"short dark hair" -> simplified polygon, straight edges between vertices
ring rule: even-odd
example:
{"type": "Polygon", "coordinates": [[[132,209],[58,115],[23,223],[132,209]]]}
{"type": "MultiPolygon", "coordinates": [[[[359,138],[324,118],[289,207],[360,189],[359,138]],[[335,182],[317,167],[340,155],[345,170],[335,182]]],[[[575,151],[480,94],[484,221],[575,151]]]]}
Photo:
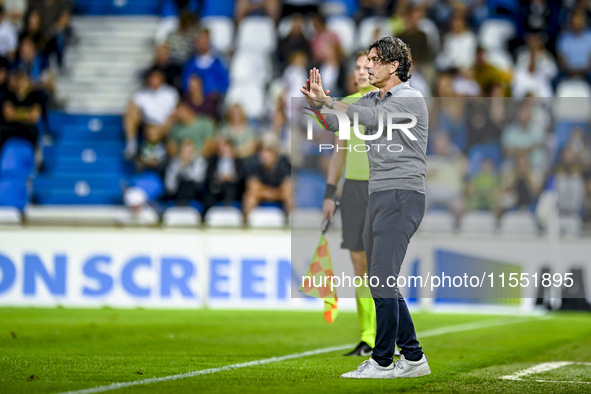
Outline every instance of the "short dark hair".
{"type": "Polygon", "coordinates": [[[412,77],[410,71],[412,64],[412,58],[411,51],[408,45],[398,38],[387,36],[374,41],[369,47],[368,51],[371,51],[372,47],[376,49],[379,59],[384,62],[391,63],[395,61],[399,62],[399,67],[397,68],[396,73],[400,80],[405,82],[412,77]]]}

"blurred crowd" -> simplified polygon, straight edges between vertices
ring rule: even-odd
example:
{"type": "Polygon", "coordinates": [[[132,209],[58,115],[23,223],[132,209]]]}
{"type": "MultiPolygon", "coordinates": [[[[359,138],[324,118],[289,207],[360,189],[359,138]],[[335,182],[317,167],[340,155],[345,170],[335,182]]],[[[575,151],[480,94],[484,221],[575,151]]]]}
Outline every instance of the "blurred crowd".
{"type": "Polygon", "coordinates": [[[63,62],[65,46],[69,35],[69,22],[73,4],[70,0],[5,0],[0,2],[0,136],[0,148],[10,137],[20,137],[36,145],[39,135],[39,126],[47,125],[47,109],[58,106],[55,100],[54,89],[55,74],[65,71],[63,62]]]}
{"type": "MultiPolygon", "coordinates": [[[[166,0],[164,8],[178,10],[175,25],[166,17],[155,41],[154,60],[142,76],[146,86],[134,94],[125,114],[126,158],[135,160],[137,171],[157,173],[166,188],[159,200],[174,204],[201,204],[205,210],[216,204],[241,206],[244,214],[261,202],[278,203],[288,214],[291,204],[290,166],[325,173],[328,156],[318,154],[301,133],[289,132],[291,97],[301,97],[299,90],[311,66],[320,67],[325,88],[338,97],[356,92],[352,76],[354,50],[344,50],[342,32],[329,28],[331,18],[349,18],[359,27],[372,17],[382,17],[380,25],[370,32],[372,40],[387,33],[398,36],[410,46],[413,56],[411,85],[432,98],[428,172],[427,177],[429,207],[447,209],[458,218],[469,209],[488,209],[500,215],[507,210],[521,208],[533,209],[541,193],[550,188],[558,193],[561,212],[591,217],[590,129],[588,122],[557,122],[553,117],[552,100],[535,98],[569,95],[566,90],[560,94],[561,84],[574,81],[591,93],[591,51],[591,2],[542,0],[450,1],[363,0],[355,2],[253,0],[236,0],[233,17],[236,28],[249,16],[266,16],[276,24],[276,50],[272,53],[267,86],[267,111],[263,116],[247,117],[241,101],[225,97],[231,82],[228,69],[234,53],[218,51],[212,46],[212,33],[199,20],[200,2],[184,0],[166,0]],[[557,138],[557,126],[563,130],[557,138]]],[[[318,138],[330,141],[331,135],[318,138]]]]}

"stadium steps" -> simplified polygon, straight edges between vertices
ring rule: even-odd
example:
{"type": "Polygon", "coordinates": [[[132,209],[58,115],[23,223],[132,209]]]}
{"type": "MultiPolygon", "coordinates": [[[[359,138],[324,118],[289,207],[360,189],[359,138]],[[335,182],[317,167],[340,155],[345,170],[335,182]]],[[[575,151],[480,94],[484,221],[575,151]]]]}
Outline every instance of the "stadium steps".
{"type": "Polygon", "coordinates": [[[155,16],[74,16],[71,23],[77,40],[67,48],[65,62],[67,71],[58,77],[56,85],[57,96],[64,100],[65,110],[70,113],[119,114],[123,112],[132,93],[139,87],[141,71],[149,66],[153,53],[153,39],[160,19],[155,16]]]}

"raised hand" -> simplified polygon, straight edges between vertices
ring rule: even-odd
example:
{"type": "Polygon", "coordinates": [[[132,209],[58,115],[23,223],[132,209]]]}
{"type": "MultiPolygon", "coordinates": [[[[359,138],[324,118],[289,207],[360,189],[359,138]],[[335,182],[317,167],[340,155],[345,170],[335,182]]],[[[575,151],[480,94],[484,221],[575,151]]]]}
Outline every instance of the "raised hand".
{"type": "Polygon", "coordinates": [[[325,97],[327,97],[329,90],[324,91],[322,86],[322,82],[320,73],[317,68],[310,69],[310,74],[309,79],[306,80],[306,84],[299,90],[306,96],[306,100],[310,106],[315,106],[322,105],[325,97]]]}

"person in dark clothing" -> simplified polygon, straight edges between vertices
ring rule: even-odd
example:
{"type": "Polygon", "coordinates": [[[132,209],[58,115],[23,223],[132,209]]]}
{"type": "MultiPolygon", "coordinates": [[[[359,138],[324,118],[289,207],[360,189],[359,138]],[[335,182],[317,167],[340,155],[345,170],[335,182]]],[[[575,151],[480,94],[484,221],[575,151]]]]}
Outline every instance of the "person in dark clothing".
{"type": "Polygon", "coordinates": [[[42,114],[42,98],[39,92],[33,91],[31,81],[25,72],[21,72],[11,74],[10,83],[11,90],[7,93],[2,106],[2,110],[3,116],[6,122],[0,134],[0,149],[7,140],[12,137],[19,137],[28,141],[36,146],[39,132],[37,126],[42,114]]]}
{"type": "Polygon", "coordinates": [[[310,44],[308,40],[304,35],[303,31],[304,27],[304,17],[300,14],[294,14],[292,17],[292,25],[289,34],[279,40],[277,48],[277,53],[279,64],[279,70],[281,74],[288,65],[290,57],[293,53],[302,52],[306,55],[307,59],[311,59],[312,56],[310,44]]]}
{"type": "Polygon", "coordinates": [[[291,208],[291,165],[286,157],[280,155],[276,144],[267,140],[259,152],[259,162],[254,170],[254,174],[247,180],[247,189],[244,195],[243,202],[243,212],[246,219],[251,210],[263,201],[276,202],[281,202],[287,216],[291,208]]]}
{"type": "Polygon", "coordinates": [[[189,205],[191,201],[200,199],[206,170],[206,163],[205,159],[196,155],[194,145],[192,141],[188,139],[181,143],[180,151],[178,157],[171,159],[166,170],[165,180],[165,184],[168,195],[175,201],[176,205],[183,206],[189,205]]]}
{"type": "Polygon", "coordinates": [[[160,69],[164,75],[166,84],[175,87],[180,92],[182,70],[181,66],[174,64],[170,61],[170,52],[168,46],[164,45],[159,45],[155,47],[154,60],[153,64],[146,70],[142,73],[142,81],[146,80],[155,67],[156,68],[160,69]]]}
{"type": "Polygon", "coordinates": [[[40,14],[38,10],[32,9],[29,13],[26,18],[25,23],[23,30],[19,33],[19,42],[26,38],[31,39],[35,44],[39,52],[43,53],[45,49],[46,41],[43,32],[42,19],[40,14]]]}
{"type": "Polygon", "coordinates": [[[245,171],[242,165],[241,160],[237,158],[233,143],[228,139],[222,138],[218,141],[216,153],[207,159],[207,168],[204,186],[205,193],[204,202],[206,210],[217,203],[221,203],[226,206],[232,205],[233,202],[241,200],[245,187],[245,171]]]}
{"type": "Polygon", "coordinates": [[[41,17],[42,32],[46,43],[44,54],[48,58],[55,53],[58,65],[61,69],[63,62],[64,52],[66,37],[66,30],[69,24],[70,18],[71,4],[69,0],[30,0],[30,9],[38,11],[41,17]]]}

